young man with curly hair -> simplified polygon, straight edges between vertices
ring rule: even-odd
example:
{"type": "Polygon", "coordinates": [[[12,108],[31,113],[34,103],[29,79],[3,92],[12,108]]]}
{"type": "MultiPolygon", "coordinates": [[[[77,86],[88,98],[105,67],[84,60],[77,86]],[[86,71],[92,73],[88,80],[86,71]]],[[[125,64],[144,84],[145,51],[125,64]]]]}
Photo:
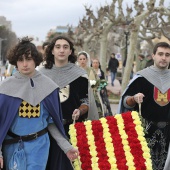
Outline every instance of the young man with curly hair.
{"type": "MultiPolygon", "coordinates": [[[[76,119],[78,121],[83,121],[87,117],[88,105],[88,81],[87,77],[84,77],[86,71],[75,64],[77,58],[74,53],[74,46],[72,42],[66,37],[62,36],[59,36],[54,38],[48,46],[46,50],[46,61],[45,68],[41,69],[40,71],[50,78],[59,86],[60,90],[60,98],[63,117],[63,123],[67,136],[69,137],[68,130],[69,132],[69,125],[73,123],[73,119],[76,119]]],[[[54,141],[51,146],[51,150],[52,154],[50,154],[49,163],[47,169],[54,170],[59,170],[57,163],[59,160],[63,162],[63,158],[66,155],[63,155],[63,151],[59,152],[54,151],[57,149],[54,141]],[[53,166],[53,162],[57,162],[55,166],[53,166]]],[[[72,170],[72,166],[70,164],[70,160],[62,164],[62,170],[72,170]]]]}
{"type": "MultiPolygon", "coordinates": [[[[19,70],[12,76],[3,81],[0,86],[0,127],[1,131],[0,136],[0,146],[3,145],[2,153],[0,153],[0,167],[3,168],[3,157],[5,163],[6,169],[31,170],[45,170],[49,153],[50,142],[49,137],[47,132],[49,131],[56,141],[56,145],[60,146],[70,160],[77,158],[78,153],[77,149],[74,149],[68,141],[63,127],[59,96],[59,91],[58,86],[51,80],[34,69],[42,62],[42,58],[35,46],[27,36],[19,41],[19,43],[9,52],[8,57],[9,63],[13,64],[19,70]]],[[[59,167],[62,162],[57,162],[59,167]]]]}

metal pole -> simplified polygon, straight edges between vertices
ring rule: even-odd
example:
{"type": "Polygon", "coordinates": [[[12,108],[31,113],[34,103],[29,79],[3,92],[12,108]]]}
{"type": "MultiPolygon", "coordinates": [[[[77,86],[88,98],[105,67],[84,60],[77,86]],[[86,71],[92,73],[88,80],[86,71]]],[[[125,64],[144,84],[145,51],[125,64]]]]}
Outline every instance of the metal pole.
{"type": "Polygon", "coordinates": [[[0,38],[0,65],[2,65],[3,64],[2,59],[2,53],[1,55],[2,51],[2,41],[5,40],[6,40],[6,38],[4,39],[0,38]]]}
{"type": "Polygon", "coordinates": [[[1,50],[2,48],[2,40],[4,39],[0,38],[0,63],[2,60],[1,50]]]}
{"type": "Polygon", "coordinates": [[[128,52],[128,38],[129,32],[125,32],[127,31],[123,32],[125,33],[126,45],[125,56],[126,61],[127,60],[128,52]]]}

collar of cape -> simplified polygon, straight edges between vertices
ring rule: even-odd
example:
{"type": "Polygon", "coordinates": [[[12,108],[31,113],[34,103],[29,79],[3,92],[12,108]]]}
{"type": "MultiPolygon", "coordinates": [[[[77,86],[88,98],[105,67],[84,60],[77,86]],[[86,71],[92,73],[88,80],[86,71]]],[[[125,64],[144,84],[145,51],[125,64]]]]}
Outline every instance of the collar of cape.
{"type": "Polygon", "coordinates": [[[68,64],[62,67],[56,67],[54,64],[53,67],[51,69],[41,68],[40,71],[41,72],[44,74],[48,77],[52,79],[59,87],[61,89],[69,84],[75,80],[79,77],[86,77],[87,79],[87,74],[85,70],[79,67],[75,64],[71,63],[68,63],[68,64]]]}
{"type": "Polygon", "coordinates": [[[168,90],[170,87],[170,70],[168,69],[166,69],[162,70],[154,66],[150,66],[145,69],[141,70],[142,71],[137,72],[137,75],[140,75],[146,79],[152,84],[160,90],[163,94],[168,91],[168,90]]]}
{"type": "Polygon", "coordinates": [[[27,76],[20,74],[22,73],[17,72],[12,76],[2,81],[0,85],[0,93],[3,94],[10,96],[19,98],[26,101],[27,102],[32,105],[35,106],[42,101],[42,100],[56,89],[58,88],[57,84],[56,84],[49,78],[39,72],[35,70],[35,74],[31,77],[27,77],[27,76]]]}

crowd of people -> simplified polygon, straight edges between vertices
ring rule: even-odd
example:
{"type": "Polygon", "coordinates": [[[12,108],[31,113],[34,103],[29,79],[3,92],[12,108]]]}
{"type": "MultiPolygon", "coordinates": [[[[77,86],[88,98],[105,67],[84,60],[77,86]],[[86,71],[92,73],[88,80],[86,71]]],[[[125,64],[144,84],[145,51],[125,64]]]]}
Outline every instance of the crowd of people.
{"type": "MultiPolygon", "coordinates": [[[[89,54],[85,51],[80,51],[76,56],[74,45],[69,38],[62,36],[57,36],[50,42],[45,42],[43,45],[44,54],[40,53],[28,37],[22,38],[9,52],[7,58],[12,68],[9,72],[9,77],[0,83],[0,159],[0,169],[13,170],[11,169],[26,170],[73,170],[72,161],[78,158],[79,154],[78,149],[73,147],[69,141],[69,126],[74,123],[89,120],[97,120],[103,117],[112,116],[112,112],[107,91],[107,81],[105,73],[102,69],[98,58],[91,59],[89,54]]],[[[170,61],[170,44],[163,42],[156,44],[153,50],[153,54],[146,57],[139,55],[140,62],[140,70],[135,74],[125,90],[122,94],[119,104],[118,113],[123,113],[134,110],[139,112],[144,121],[145,135],[151,152],[152,164],[154,170],[167,170],[170,166],[170,149],[169,145],[170,139],[170,83],[169,79],[170,75],[169,65],[170,61]]],[[[112,53],[108,65],[108,70],[111,76],[111,86],[114,86],[114,82],[120,62],[115,58],[115,53],[112,53]]]]}

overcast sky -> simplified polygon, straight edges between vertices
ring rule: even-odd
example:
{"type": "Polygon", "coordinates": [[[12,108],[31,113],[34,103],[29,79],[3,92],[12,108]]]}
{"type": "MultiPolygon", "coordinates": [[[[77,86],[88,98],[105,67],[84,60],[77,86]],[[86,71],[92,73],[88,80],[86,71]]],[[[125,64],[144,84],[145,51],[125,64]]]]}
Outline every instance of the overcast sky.
{"type": "MultiPolygon", "coordinates": [[[[85,10],[84,5],[90,6],[91,4],[91,10],[92,8],[95,12],[100,6],[102,6],[106,3],[110,5],[112,1],[113,0],[0,0],[0,16],[5,16],[7,20],[11,21],[12,23],[12,30],[16,33],[18,37],[29,36],[39,37],[40,41],[44,41],[47,33],[51,28],[55,28],[57,26],[65,26],[69,24],[70,25],[77,26],[79,21],[85,14],[85,10]]],[[[124,4],[128,4],[134,1],[130,0],[123,0],[124,4]]],[[[165,0],[166,4],[170,1],[169,0],[165,0]]],[[[148,0],[143,0],[146,1],[148,0]]]]}
{"type": "Polygon", "coordinates": [[[55,28],[57,26],[66,26],[67,24],[75,26],[77,26],[79,21],[85,14],[85,9],[83,5],[87,4],[89,6],[91,5],[93,10],[95,10],[106,3],[111,4],[112,0],[46,0],[0,0],[0,16],[5,16],[7,20],[11,21],[12,23],[12,29],[17,35],[19,37],[30,35],[32,35],[36,37],[39,37],[40,40],[44,41],[47,33],[51,28],[55,28]]]}

